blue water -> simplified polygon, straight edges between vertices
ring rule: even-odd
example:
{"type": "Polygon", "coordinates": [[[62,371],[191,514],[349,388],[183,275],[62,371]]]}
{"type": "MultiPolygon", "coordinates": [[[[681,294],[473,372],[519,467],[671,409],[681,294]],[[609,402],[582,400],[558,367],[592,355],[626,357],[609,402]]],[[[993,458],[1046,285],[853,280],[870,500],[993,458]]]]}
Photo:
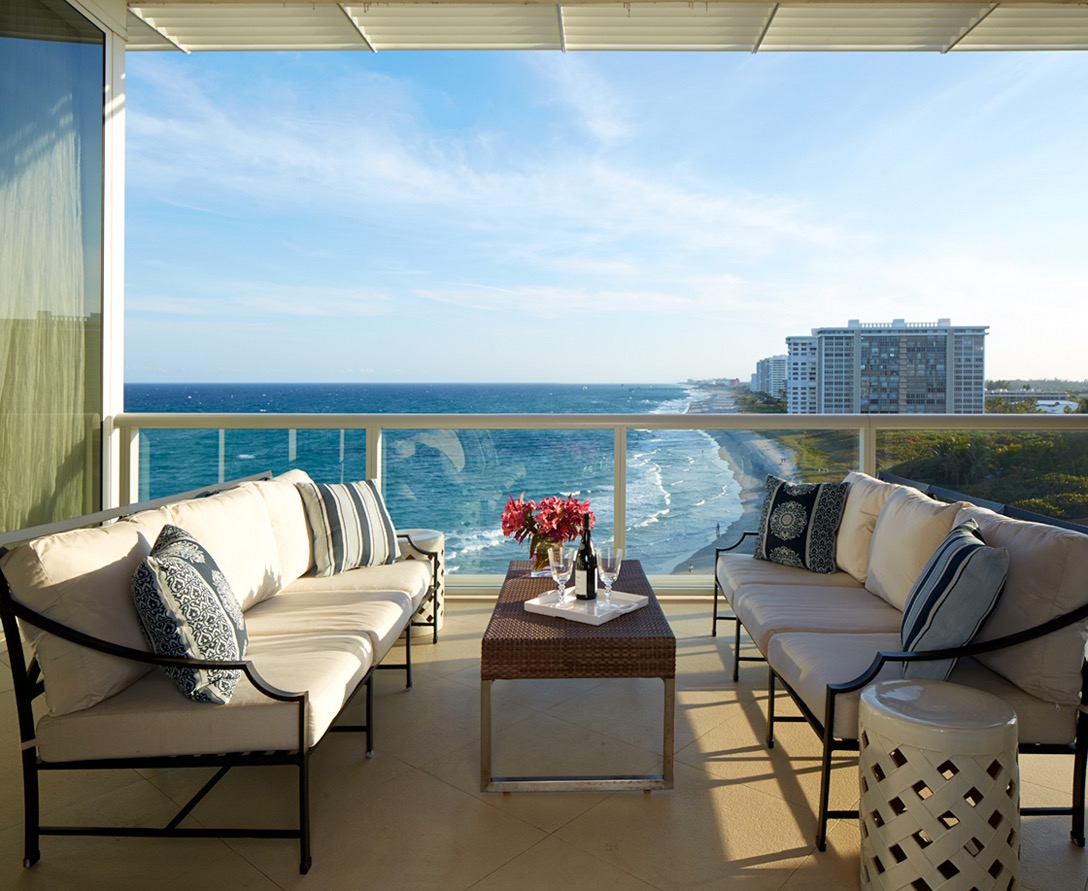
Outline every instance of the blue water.
{"type": "MultiPolygon", "coordinates": [[[[426,430],[387,430],[384,435],[383,474],[386,501],[397,527],[434,527],[446,532],[449,570],[465,573],[502,573],[510,559],[526,557],[526,547],[502,536],[499,516],[508,497],[523,492],[533,499],[570,492],[589,499],[597,518],[595,541],[608,541],[613,531],[613,435],[611,431],[426,430]]],[[[681,385],[433,384],[127,384],[125,390],[126,410],[136,412],[327,413],[682,413],[704,394],[681,385]]],[[[739,487],[715,440],[702,431],[631,431],[628,436],[627,549],[651,573],[668,573],[687,566],[690,556],[713,542],[717,523],[724,529],[741,515],[739,487]]],[[[141,434],[141,498],[158,497],[269,469],[278,474],[297,466],[322,483],[358,479],[365,475],[365,431],[155,430],[141,434]]]]}

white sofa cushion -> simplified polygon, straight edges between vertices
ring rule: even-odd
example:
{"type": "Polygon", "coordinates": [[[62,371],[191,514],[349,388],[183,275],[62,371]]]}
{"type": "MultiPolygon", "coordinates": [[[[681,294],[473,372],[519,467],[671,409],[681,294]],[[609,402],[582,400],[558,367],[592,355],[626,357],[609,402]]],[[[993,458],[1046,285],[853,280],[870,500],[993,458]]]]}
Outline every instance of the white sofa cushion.
{"type": "Polygon", "coordinates": [[[418,608],[432,580],[430,562],[418,559],[411,559],[387,565],[354,569],[328,577],[320,577],[308,574],[296,580],[286,587],[282,593],[372,592],[400,591],[409,599],[414,608],[418,608]]]}
{"type": "Polygon", "coordinates": [[[822,573],[813,573],[803,569],[757,560],[746,554],[724,553],[718,557],[716,569],[717,578],[727,598],[731,603],[734,592],[743,585],[757,584],[862,587],[846,572],[822,573]]]}
{"type": "Polygon", "coordinates": [[[252,635],[265,640],[282,635],[304,634],[315,638],[315,646],[321,647],[321,634],[365,633],[369,637],[375,663],[380,662],[394,644],[414,610],[408,598],[402,592],[381,592],[332,591],[320,593],[281,593],[257,605],[246,614],[247,627],[252,635]]]}
{"type": "Polygon", "coordinates": [[[888,604],[859,587],[812,586],[808,585],[782,586],[761,584],[740,587],[734,594],[733,609],[761,653],[766,653],[769,640],[774,634],[793,631],[870,633],[895,633],[900,627],[902,614],[888,604]]]}
{"type": "MultiPolygon", "coordinates": [[[[1007,518],[982,507],[966,506],[958,513],[957,522],[974,518],[988,544],[1006,549],[1009,554],[1009,571],[1004,591],[977,640],[987,640],[1029,628],[1088,603],[1088,535],[1055,527],[1007,518]]],[[[979,656],[980,662],[1007,678],[1027,692],[1053,703],[1075,705],[1079,699],[1087,623],[1083,621],[1073,626],[1012,648],[979,656]]]]}
{"type": "MultiPolygon", "coordinates": [[[[131,597],[130,584],[135,569],[147,555],[169,515],[163,510],[143,512],[106,527],[76,530],[43,537],[13,549],[3,560],[3,568],[15,598],[29,607],[72,628],[118,644],[143,651],[149,650],[131,597]]],[[[88,708],[125,689],[151,670],[147,665],[102,654],[23,624],[24,632],[37,657],[46,685],[46,699],[51,715],[61,715],[88,708]]]]}
{"type": "MultiPolygon", "coordinates": [[[[770,664],[821,720],[825,718],[827,684],[847,682],[862,674],[870,665],[878,651],[900,651],[899,634],[830,634],[801,632],[777,634],[771,638],[767,655],[770,664]]],[[[989,692],[1005,700],[1017,713],[1021,743],[1069,744],[1076,735],[1077,707],[1049,703],[1025,692],[972,659],[960,659],[949,680],[989,692]]],[[[858,730],[858,705],[860,690],[837,698],[833,735],[839,738],[856,739],[858,730]]],[[[878,674],[877,681],[903,679],[903,664],[889,664],[878,674]]]]}
{"type": "Polygon", "coordinates": [[[253,487],[263,498],[268,512],[279,558],[283,585],[287,585],[310,570],[314,563],[312,535],[300,493],[295,484],[301,482],[312,482],[304,471],[293,469],[270,480],[246,484],[253,487]]]}
{"type": "MultiPolygon", "coordinates": [[[[211,707],[192,702],[179,693],[170,678],[153,671],[123,691],[91,708],[59,717],[43,716],[36,728],[40,756],[48,763],[87,759],[144,757],[296,749],[298,744],[298,705],[271,700],[257,691],[243,674],[229,704],[211,707]]],[[[248,656],[266,682],[286,692],[309,691],[306,736],[308,746],[317,744],[373,663],[372,645],[367,634],[325,632],[252,637],[248,656]]]]}
{"type": "Polygon", "coordinates": [[[207,549],[223,572],[244,611],[283,588],[283,577],[270,518],[264,500],[253,487],[242,486],[212,496],[175,503],[166,508],[172,524],[186,530],[207,549]]]}
{"type": "Polygon", "coordinates": [[[864,587],[901,611],[905,606],[912,587],[937,548],[950,531],[961,505],[940,503],[909,487],[900,487],[889,496],[877,519],[871,540],[868,570],[864,587]]]}
{"type": "Polygon", "coordinates": [[[871,540],[877,519],[887,499],[899,486],[881,481],[863,473],[854,471],[848,474],[844,480],[849,486],[836,543],[836,561],[839,569],[848,573],[859,582],[864,584],[868,569],[871,540]]]}

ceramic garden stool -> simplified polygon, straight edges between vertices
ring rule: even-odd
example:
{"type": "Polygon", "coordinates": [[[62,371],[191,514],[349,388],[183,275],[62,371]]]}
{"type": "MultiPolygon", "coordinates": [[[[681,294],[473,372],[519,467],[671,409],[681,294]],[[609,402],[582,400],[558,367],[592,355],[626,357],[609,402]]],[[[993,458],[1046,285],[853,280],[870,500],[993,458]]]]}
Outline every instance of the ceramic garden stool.
{"type": "Polygon", "coordinates": [[[979,690],[945,682],[901,680],[877,683],[863,690],[859,705],[861,862],[861,888],[874,889],[1012,889],[1019,885],[1020,820],[1016,714],[1005,701],[979,690]]]}
{"type": "MultiPolygon", "coordinates": [[[[444,534],[440,531],[429,529],[412,528],[399,530],[410,536],[414,544],[423,549],[437,552],[437,587],[434,598],[421,606],[413,620],[423,622],[429,622],[433,619],[437,621],[436,630],[440,631],[444,624],[445,561],[444,542],[444,534]]],[[[418,625],[411,627],[412,638],[435,634],[435,629],[418,625]]],[[[415,550],[410,546],[403,546],[406,556],[411,556],[415,550]]]]}

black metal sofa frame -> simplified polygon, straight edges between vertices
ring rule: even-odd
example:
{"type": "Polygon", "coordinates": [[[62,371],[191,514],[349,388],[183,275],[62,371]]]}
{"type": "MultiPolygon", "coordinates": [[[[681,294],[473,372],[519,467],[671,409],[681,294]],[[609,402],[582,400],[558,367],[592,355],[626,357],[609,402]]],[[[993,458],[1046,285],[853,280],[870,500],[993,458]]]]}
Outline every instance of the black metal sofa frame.
{"type": "MultiPolygon", "coordinates": [[[[828,686],[824,716],[815,715],[803,699],[768,665],[768,713],[767,748],[774,748],[774,727],[776,722],[807,722],[822,741],[821,780],[816,838],[817,849],[825,852],[827,844],[827,824],[830,819],[857,819],[859,811],[829,809],[831,773],[835,754],[860,751],[857,738],[838,738],[833,735],[837,697],[858,691],[872,682],[886,664],[939,660],[951,657],[969,657],[999,650],[1039,638],[1088,618],[1088,604],[1036,626],[996,639],[955,648],[920,652],[879,652],[867,670],[852,680],[828,686]],[[798,715],[776,716],[775,702],[778,683],[785,690],[802,714],[798,715]]],[[[1077,718],[1075,740],[1068,745],[1019,743],[1019,753],[1069,755],[1074,758],[1071,805],[1067,807],[1021,807],[1022,816],[1071,816],[1071,841],[1079,847],[1085,847],[1085,796],[1088,773],[1088,659],[1081,666],[1080,712],[1077,718]]],[[[936,499],[947,501],[967,501],[1014,518],[1053,525],[1084,533],[1084,527],[1012,507],[981,500],[947,489],[921,484],[889,474],[879,474],[883,481],[911,486],[936,499]]],[[[740,662],[767,662],[763,656],[741,655],[741,620],[734,614],[720,614],[718,600],[725,596],[717,577],[717,560],[720,555],[736,549],[745,539],[757,534],[748,530],[732,545],[716,548],[714,601],[712,621],[712,636],[717,636],[718,622],[732,621],[735,627],[733,681],[738,683],[740,662]]]]}
{"type": "MultiPolygon", "coordinates": [[[[24,867],[31,868],[40,858],[40,836],[170,837],[183,838],[266,838],[298,839],[301,875],[308,872],[312,863],[309,808],[309,759],[316,746],[306,745],[307,692],[293,693],[278,689],[263,679],[250,661],[219,662],[162,657],[93,637],[50,619],[15,600],[6,579],[0,571],[0,613],[11,667],[19,728],[24,799],[24,867]],[[156,666],[241,670],[259,692],[276,701],[296,703],[298,715],[298,746],[289,750],[57,762],[43,762],[37,752],[33,703],[46,692],[36,659],[27,660],[18,623],[27,623],[69,641],[112,656],[156,666]],[[64,826],[42,825],[40,817],[39,773],[44,771],[161,768],[217,768],[215,773],[165,826],[64,826]],[[181,823],[234,766],[291,765],[298,770],[298,818],[296,827],[181,827],[181,823]]],[[[374,669],[404,669],[407,689],[412,689],[411,652],[411,627],[433,626],[433,642],[438,641],[437,614],[429,621],[411,621],[405,631],[405,662],[372,666],[347,699],[328,731],[365,733],[367,759],[374,754],[373,679],[374,669]],[[338,723],[361,690],[365,691],[365,724],[338,723]]],[[[265,473],[188,492],[172,497],[139,503],[5,536],[5,541],[27,540],[44,534],[95,525],[174,502],[221,492],[248,481],[271,478],[271,473],[265,473]]],[[[415,550],[431,561],[432,583],[423,603],[434,597],[437,586],[437,553],[421,548],[402,534],[415,550]]],[[[0,557],[9,549],[0,546],[0,557]]]]}

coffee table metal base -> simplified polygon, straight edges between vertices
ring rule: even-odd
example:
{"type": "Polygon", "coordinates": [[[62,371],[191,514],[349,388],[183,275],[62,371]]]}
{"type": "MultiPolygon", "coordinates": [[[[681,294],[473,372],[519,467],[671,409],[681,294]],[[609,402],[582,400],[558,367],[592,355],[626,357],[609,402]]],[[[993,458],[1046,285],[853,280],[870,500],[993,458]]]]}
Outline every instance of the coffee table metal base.
{"type": "Polygon", "coordinates": [[[664,688],[662,757],[662,772],[658,774],[636,775],[574,776],[527,776],[497,777],[492,774],[492,680],[481,680],[481,790],[487,792],[565,791],[599,791],[634,790],[649,791],[673,788],[674,746],[675,678],[663,678],[664,688]]]}

